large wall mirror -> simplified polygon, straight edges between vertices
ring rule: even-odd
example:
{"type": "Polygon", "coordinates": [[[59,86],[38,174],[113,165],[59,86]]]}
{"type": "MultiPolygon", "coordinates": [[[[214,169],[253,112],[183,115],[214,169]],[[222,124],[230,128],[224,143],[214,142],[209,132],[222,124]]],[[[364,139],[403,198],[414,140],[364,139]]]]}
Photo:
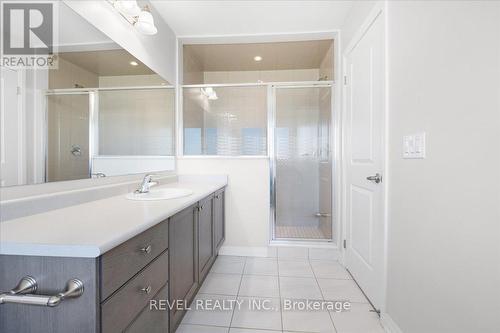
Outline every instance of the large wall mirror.
{"type": "Polygon", "coordinates": [[[175,90],[169,83],[61,2],[59,6],[59,35],[57,60],[57,69],[16,69],[1,67],[1,144],[1,187],[12,186],[150,172],[175,170],[174,138],[175,90]]]}

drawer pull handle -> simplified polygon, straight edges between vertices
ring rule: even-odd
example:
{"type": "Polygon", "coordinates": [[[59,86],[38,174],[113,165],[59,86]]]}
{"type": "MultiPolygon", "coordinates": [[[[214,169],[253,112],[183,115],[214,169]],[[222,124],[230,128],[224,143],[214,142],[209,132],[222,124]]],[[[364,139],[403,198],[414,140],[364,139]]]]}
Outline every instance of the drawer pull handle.
{"type": "Polygon", "coordinates": [[[147,287],[141,288],[141,291],[147,294],[151,294],[150,293],[152,289],[152,288],[149,284],[147,287]]]}
{"type": "Polygon", "coordinates": [[[37,290],[37,282],[32,276],[23,277],[16,287],[9,292],[0,294],[0,304],[5,304],[9,303],[31,305],[40,306],[55,307],[57,306],[67,299],[76,298],[80,297],[84,291],[84,286],[82,281],[78,279],[72,279],[68,281],[64,290],[56,295],[44,295],[34,294],[37,290]]]}
{"type": "Polygon", "coordinates": [[[150,254],[152,250],[152,246],[150,245],[148,245],[140,249],[140,251],[146,254],[150,254]]]}
{"type": "Polygon", "coordinates": [[[220,197],[220,194],[219,194],[215,196],[216,199],[220,199],[221,195],[220,197]]]}
{"type": "Polygon", "coordinates": [[[199,211],[202,211],[203,209],[203,205],[199,206],[199,211]]]}

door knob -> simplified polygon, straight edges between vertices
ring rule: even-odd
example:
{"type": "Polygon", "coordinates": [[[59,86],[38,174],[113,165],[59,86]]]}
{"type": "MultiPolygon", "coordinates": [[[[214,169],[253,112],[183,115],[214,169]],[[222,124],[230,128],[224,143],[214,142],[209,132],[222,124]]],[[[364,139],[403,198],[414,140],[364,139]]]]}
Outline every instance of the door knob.
{"type": "Polygon", "coordinates": [[[382,180],[382,176],[378,173],[377,172],[374,176],[370,176],[366,177],[366,179],[377,184],[381,182],[382,180]]]}
{"type": "Polygon", "coordinates": [[[70,150],[70,153],[74,156],[80,156],[82,155],[82,151],[80,146],[76,145],[73,145],[70,150]]]}

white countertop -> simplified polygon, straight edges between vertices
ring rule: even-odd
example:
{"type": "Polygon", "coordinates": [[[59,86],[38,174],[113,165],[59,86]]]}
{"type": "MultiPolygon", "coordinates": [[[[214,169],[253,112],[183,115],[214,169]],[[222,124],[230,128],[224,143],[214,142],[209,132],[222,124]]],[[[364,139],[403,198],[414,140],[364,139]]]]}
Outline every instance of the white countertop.
{"type": "Polygon", "coordinates": [[[181,179],[177,182],[164,185],[157,188],[166,188],[173,187],[190,189],[194,191],[192,195],[176,199],[152,201],[135,201],[126,199],[124,194],[42,213],[11,220],[0,223],[0,254],[69,257],[80,257],[95,258],[173,215],[219,189],[227,185],[227,177],[208,177],[204,178],[181,179]]]}

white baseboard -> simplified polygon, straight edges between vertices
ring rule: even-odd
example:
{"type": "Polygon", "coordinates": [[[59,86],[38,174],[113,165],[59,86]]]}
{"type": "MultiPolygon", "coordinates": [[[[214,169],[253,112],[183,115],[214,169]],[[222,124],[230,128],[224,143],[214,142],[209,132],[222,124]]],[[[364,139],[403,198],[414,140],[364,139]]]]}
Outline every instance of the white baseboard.
{"type": "Polygon", "coordinates": [[[387,333],[403,333],[403,332],[400,328],[393,320],[388,314],[383,312],[381,315],[380,321],[384,329],[387,333]]]}
{"type": "Polygon", "coordinates": [[[262,247],[256,247],[234,246],[222,246],[219,251],[219,255],[242,256],[267,257],[276,257],[276,252],[266,246],[262,247]]]}
{"type": "Polygon", "coordinates": [[[334,247],[324,248],[297,246],[276,246],[276,245],[256,247],[248,246],[227,246],[223,245],[219,251],[219,255],[242,256],[265,257],[293,258],[332,261],[339,261],[341,257],[340,251],[334,247]]]}

